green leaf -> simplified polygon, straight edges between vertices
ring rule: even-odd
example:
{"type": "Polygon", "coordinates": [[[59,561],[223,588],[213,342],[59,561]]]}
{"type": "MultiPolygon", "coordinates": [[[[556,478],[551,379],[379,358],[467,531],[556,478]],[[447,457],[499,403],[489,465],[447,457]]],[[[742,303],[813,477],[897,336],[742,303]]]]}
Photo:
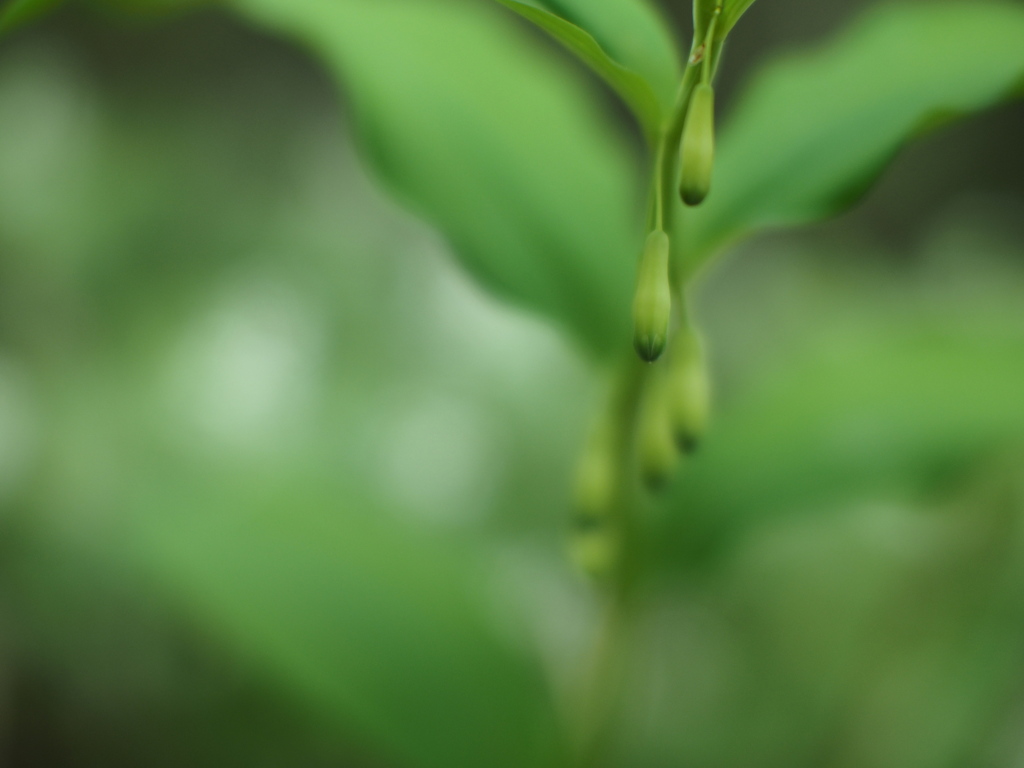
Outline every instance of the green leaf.
{"type": "Polygon", "coordinates": [[[682,549],[716,548],[761,521],[838,505],[873,492],[917,493],[951,467],[964,466],[983,453],[1024,436],[1024,340],[1014,334],[979,335],[893,321],[873,330],[821,338],[812,348],[773,377],[763,377],[723,409],[700,452],[677,485],[670,505],[681,512],[672,518],[673,534],[666,539],[682,549]]]}
{"type": "Polygon", "coordinates": [[[612,59],[591,34],[545,9],[517,0],[497,0],[503,5],[545,30],[583,61],[611,87],[630,108],[643,129],[648,142],[653,144],[662,121],[665,105],[660,103],[650,84],[643,77],[612,59]]]}
{"type": "MultiPolygon", "coordinates": [[[[753,4],[754,0],[726,0],[722,6],[722,15],[716,27],[715,39],[719,41],[724,40],[746,10],[753,4]]],[[[720,0],[694,0],[694,32],[695,44],[705,39],[710,24],[715,12],[719,5],[720,0]]]]}
{"type": "Polygon", "coordinates": [[[221,768],[226,764],[255,766],[322,764],[329,754],[336,764],[348,764],[353,747],[335,725],[330,731],[310,716],[306,701],[269,683],[264,670],[248,667],[182,615],[181,606],[107,549],[86,547],[66,528],[58,532],[34,520],[5,524],[0,582],[6,638],[4,663],[41,671],[51,682],[47,694],[72,722],[88,722],[88,728],[53,733],[57,748],[85,764],[113,768],[157,762],[194,768],[221,768]]]}
{"type": "Polygon", "coordinates": [[[168,16],[176,15],[220,2],[220,0],[89,0],[92,4],[110,12],[148,17],[165,17],[160,20],[166,20],[168,16]]]}
{"type": "Polygon", "coordinates": [[[724,38],[732,29],[742,16],[749,8],[753,4],[754,0],[726,0],[723,6],[722,17],[720,27],[716,33],[719,38],[724,38]]]}
{"type": "Polygon", "coordinates": [[[545,10],[589,34],[613,61],[641,76],[652,88],[665,112],[671,108],[675,97],[680,75],[680,56],[669,27],[647,0],[511,0],[497,0],[506,6],[526,6],[545,10]]]}
{"type": "MultiPolygon", "coordinates": [[[[329,728],[338,742],[349,740],[382,763],[424,768],[545,767],[555,764],[562,748],[553,701],[537,661],[498,632],[502,603],[487,591],[489,573],[465,545],[446,540],[316,472],[292,471],[278,465],[255,473],[225,471],[222,464],[154,449],[152,437],[109,428],[126,414],[109,399],[77,395],[78,404],[103,415],[105,433],[87,438],[102,452],[134,447],[118,455],[116,472],[99,483],[74,471],[83,446],[70,446],[65,423],[57,461],[48,464],[70,496],[63,501],[46,498],[23,521],[32,550],[12,567],[10,550],[0,577],[11,580],[30,630],[43,632],[47,655],[65,666],[111,645],[103,628],[117,630],[118,610],[103,611],[102,577],[120,589],[148,611],[163,610],[200,629],[204,640],[309,717],[316,728],[329,728]],[[56,521],[88,509],[89,523],[75,528],[56,521]],[[79,647],[86,629],[97,648],[79,647]]],[[[137,650],[142,656],[164,652],[155,647],[137,650]]]]}
{"type": "Polygon", "coordinates": [[[600,354],[616,348],[625,337],[632,276],[639,239],[636,170],[622,141],[614,135],[563,65],[542,52],[510,25],[496,8],[456,2],[407,0],[238,0],[235,6],[268,27],[293,35],[314,47],[345,86],[365,154],[389,187],[443,232],[463,261],[484,283],[501,294],[560,320],[600,354]]]}
{"type": "Polygon", "coordinates": [[[538,664],[500,640],[487,601],[487,575],[463,548],[407,524],[390,512],[361,502],[350,491],[309,475],[279,473],[259,479],[204,474],[177,466],[171,471],[135,473],[144,492],[130,501],[131,519],[124,545],[141,571],[167,587],[215,636],[329,716],[390,763],[428,768],[550,766],[558,754],[557,718],[538,664]]]}
{"type": "Polygon", "coordinates": [[[9,0],[0,9],[0,35],[8,33],[14,29],[32,21],[57,7],[64,0],[9,0]]]}
{"type": "Polygon", "coordinates": [[[836,214],[858,200],[902,147],[913,138],[953,118],[982,110],[1018,93],[1024,74],[1024,6],[998,2],[974,2],[961,4],[883,5],[868,14],[838,41],[823,50],[784,59],[762,70],[740,101],[722,135],[712,194],[703,206],[680,217],[691,270],[696,270],[723,246],[760,228],[798,226],[836,214]]]}
{"type": "MultiPolygon", "coordinates": [[[[427,525],[396,497],[377,470],[407,418],[402,398],[377,400],[392,383],[433,398],[438,374],[456,379],[452,390],[460,405],[482,387],[461,355],[422,353],[437,343],[433,266],[412,264],[428,247],[389,232],[405,220],[374,196],[347,158],[344,133],[324,134],[322,97],[307,69],[264,63],[268,47],[219,54],[222,38],[189,33],[158,53],[139,53],[161,34],[134,30],[103,39],[105,53],[132,53],[129,82],[110,70],[79,78],[63,47],[42,51],[44,65],[7,61],[0,82],[0,228],[3,240],[4,296],[38,296],[0,313],[8,351],[0,356],[0,422],[4,423],[0,523],[20,512],[27,533],[54,557],[22,560],[44,586],[54,578],[53,559],[70,568],[67,549],[109,566],[116,576],[186,618],[199,644],[213,647],[226,668],[245,670],[298,710],[311,727],[329,729],[328,742],[354,740],[367,763],[410,767],[545,766],[559,748],[552,702],[536,656],[520,647],[515,608],[490,589],[495,572],[453,529],[427,525]],[[280,380],[283,414],[242,437],[242,450],[193,410],[230,370],[242,372],[242,384],[226,383],[235,402],[253,381],[280,380]],[[283,368],[244,373],[219,346],[221,328],[261,360],[279,359],[283,368]],[[403,310],[384,315],[392,291],[408,264],[425,288],[406,297],[403,310]],[[69,341],[83,324],[91,329],[87,344],[69,341]],[[80,307],[74,317],[54,314],[55,305],[80,307]],[[200,68],[167,66],[192,56],[200,68]],[[277,358],[275,337],[290,351],[277,358]]],[[[56,604],[51,612],[56,640],[72,653],[93,639],[113,647],[146,639],[117,633],[92,612],[96,585],[86,574],[60,576],[74,612],[56,604]],[[89,634],[75,619],[89,613],[89,634]]],[[[164,700],[147,693],[133,711],[166,712],[164,700]]],[[[231,752],[219,764],[254,764],[231,752]]],[[[309,765],[268,756],[265,764],[309,765]]],[[[454,311],[489,319],[474,306],[454,311]]],[[[352,764],[323,753],[319,763],[352,764]]]]}

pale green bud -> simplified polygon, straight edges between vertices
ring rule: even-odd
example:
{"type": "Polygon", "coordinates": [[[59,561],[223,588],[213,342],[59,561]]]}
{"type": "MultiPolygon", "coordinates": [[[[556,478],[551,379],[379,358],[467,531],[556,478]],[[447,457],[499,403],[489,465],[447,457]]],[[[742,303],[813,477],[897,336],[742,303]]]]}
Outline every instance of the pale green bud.
{"type": "Polygon", "coordinates": [[[620,452],[613,417],[605,413],[595,425],[587,441],[576,469],[573,503],[574,509],[569,545],[570,558],[581,572],[593,578],[600,578],[613,572],[618,559],[618,537],[612,523],[612,514],[620,490],[621,468],[618,460],[620,452]]]}
{"type": "Polygon", "coordinates": [[[678,462],[678,449],[674,437],[667,375],[656,375],[652,378],[645,396],[641,416],[639,438],[639,451],[640,469],[643,480],[653,490],[658,490],[670,480],[678,462]]]}
{"type": "Polygon", "coordinates": [[[616,447],[614,443],[614,432],[604,417],[595,427],[585,446],[576,470],[573,502],[578,515],[597,517],[606,515],[614,505],[618,488],[619,470],[616,460],[616,447]]]}
{"type": "Polygon", "coordinates": [[[695,450],[706,430],[709,419],[711,406],[711,389],[705,356],[699,337],[690,328],[683,328],[676,334],[670,354],[669,376],[670,405],[672,430],[679,448],[689,453],[695,450]]]}
{"type": "Polygon", "coordinates": [[[672,304],[669,271],[670,242],[668,236],[658,229],[648,236],[640,263],[633,307],[634,333],[634,345],[641,358],[648,362],[653,362],[661,356],[667,342],[672,304]]]}
{"type": "Polygon", "coordinates": [[[692,95],[687,114],[681,144],[681,172],[680,193],[684,203],[690,206],[700,205],[706,197],[710,189],[713,172],[715,147],[714,104],[714,90],[709,84],[700,84],[695,89],[692,95]]]}

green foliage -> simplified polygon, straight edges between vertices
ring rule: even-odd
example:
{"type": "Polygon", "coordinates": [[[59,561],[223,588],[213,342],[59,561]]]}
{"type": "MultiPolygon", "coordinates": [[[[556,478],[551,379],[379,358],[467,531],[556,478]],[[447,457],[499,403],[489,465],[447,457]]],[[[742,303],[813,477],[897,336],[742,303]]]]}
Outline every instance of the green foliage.
{"type": "Polygon", "coordinates": [[[710,23],[717,8],[721,5],[721,17],[715,31],[715,38],[719,41],[724,40],[735,25],[755,0],[710,0],[694,0],[694,17],[695,39],[699,41],[706,37],[710,23]]]}
{"type": "MultiPolygon", "coordinates": [[[[435,339],[420,335],[431,306],[422,279],[408,278],[417,291],[394,312],[381,317],[381,295],[366,289],[392,270],[393,238],[423,234],[407,218],[380,204],[349,162],[338,161],[336,122],[321,125],[299,89],[239,73],[232,52],[221,54],[237,77],[197,78],[134,66],[128,81],[144,76],[147,92],[79,79],[75,64],[54,63],[43,54],[10,60],[0,76],[0,334],[0,408],[5,452],[14,438],[11,414],[46,413],[31,471],[13,503],[7,473],[0,482],[4,553],[0,584],[6,626],[10,604],[24,625],[10,641],[73,688],[69,699],[106,702],[101,719],[141,727],[123,740],[145,742],[158,727],[174,731],[171,704],[210,707],[198,758],[175,748],[168,765],[238,765],[239,751],[213,759],[233,741],[269,742],[252,765],[295,765],[288,736],[273,725],[297,717],[314,733],[298,739],[349,765],[353,754],[407,766],[551,765],[561,750],[552,698],[536,654],[501,623],[516,612],[500,600],[492,564],[470,534],[446,536],[383,493],[370,472],[350,472],[347,452],[365,455],[400,415],[383,408],[365,431],[353,426],[348,412],[372,413],[384,383],[400,380],[417,392],[432,385],[415,377],[415,365],[383,376],[393,355],[414,362],[435,339]],[[285,376],[281,408],[311,411],[312,420],[275,422],[238,442],[202,425],[207,376],[238,369],[230,402],[275,387],[274,357],[301,358],[306,325],[345,361],[339,373],[325,360],[308,371],[312,392],[285,376]],[[226,655],[241,678],[258,682],[273,719],[261,737],[260,705],[214,699],[226,682],[215,675],[176,685],[146,677],[154,665],[173,678],[188,661],[168,637],[166,654],[134,650],[162,639],[121,619],[151,610],[213,657],[226,655]],[[111,582],[124,585],[124,597],[107,602],[111,582]],[[25,395],[11,383],[23,365],[25,395]],[[150,717],[132,714],[152,698],[150,717]],[[117,692],[122,677],[136,689],[117,692]],[[230,105],[211,96],[234,93],[230,105]],[[186,81],[194,100],[179,96],[186,81]]],[[[472,380],[458,389],[462,403],[472,380]]],[[[411,258],[401,268],[423,267],[411,258]]]]}
{"type": "Polygon", "coordinates": [[[59,5],[64,0],[7,0],[0,8],[0,35],[6,34],[16,28],[36,19],[59,5]]]}
{"type": "Polygon", "coordinates": [[[664,108],[648,81],[642,76],[613,59],[588,32],[543,8],[517,0],[498,0],[502,4],[548,32],[583,61],[613,89],[630,108],[641,126],[649,143],[653,143],[660,127],[664,112],[664,108]]]}
{"type": "Polygon", "coordinates": [[[954,762],[973,764],[1000,748],[1002,734],[1017,733],[1013,715],[1022,668],[1024,555],[1020,535],[1020,452],[1010,454],[951,483],[939,499],[915,504],[885,496],[820,510],[820,514],[766,524],[725,552],[716,567],[693,578],[668,581],[646,651],[645,674],[663,693],[657,713],[630,728],[630,750],[619,764],[669,767],[692,763],[763,768],[781,764],[810,768],[824,763],[875,767],[940,768],[954,762]],[[678,592],[690,596],[679,607],[678,592]]]}
{"type": "MultiPolygon", "coordinates": [[[[564,37],[569,31],[566,26],[553,24],[548,17],[556,16],[593,38],[610,60],[643,78],[656,96],[664,113],[671,107],[677,90],[680,68],[680,58],[672,34],[660,16],[646,0],[505,0],[497,1],[541,25],[564,43],[569,43],[564,37]],[[527,15],[524,11],[531,7],[548,13],[527,15]]],[[[569,48],[591,65],[589,55],[570,44],[569,48]]],[[[608,81],[616,88],[613,80],[608,81]]]]}
{"type": "MultiPolygon", "coordinates": [[[[379,763],[417,768],[548,767],[566,763],[555,703],[536,648],[522,646],[515,608],[493,595],[491,550],[539,538],[543,573],[566,507],[566,467],[599,375],[555,368],[573,355],[562,345],[521,365],[506,327],[457,306],[438,338],[425,334],[428,284],[415,269],[428,250],[405,245],[424,234],[401,216],[366,210],[352,167],[330,162],[320,112],[284,127],[296,107],[287,88],[264,99],[264,72],[189,100],[179,82],[162,90],[133,70],[117,99],[92,94],[89,77],[27,64],[25,80],[0,80],[0,339],[25,370],[42,419],[34,462],[13,497],[0,465],[0,505],[5,539],[0,609],[13,605],[37,664],[87,677],[96,664],[80,647],[120,636],[124,625],[79,600],[126,584],[126,607],[154,604],[270,687],[264,696],[352,741],[379,763]],[[501,522],[445,529],[414,518],[374,480],[371,453],[395,414],[389,386],[428,391],[441,381],[459,405],[483,388],[509,447],[483,468],[509,474],[489,501],[472,501],[501,522]],[[225,410],[276,377],[258,365],[266,330],[309,322],[318,354],[305,379],[284,380],[285,419],[262,433],[221,434],[225,410]],[[252,278],[296,293],[275,316],[273,295],[255,291],[256,323],[213,301],[224,284],[248,286],[252,278]],[[230,374],[211,406],[190,382],[208,365],[230,374]],[[493,365],[474,380],[456,363],[460,352],[493,365]],[[210,303],[231,322],[210,331],[198,317],[210,303]],[[240,341],[193,355],[191,338],[240,341]],[[347,270],[360,252],[381,272],[347,270]]],[[[1018,329],[1019,291],[1003,313],[983,314],[1004,279],[981,275],[983,302],[906,304],[907,285],[881,273],[856,297],[855,323],[836,330],[807,310],[803,351],[726,388],[708,435],[661,507],[660,554],[673,579],[711,553],[716,564],[667,598],[675,609],[699,614],[652,652],[641,735],[608,760],[621,765],[948,765],[952,754],[968,765],[1020,671],[1019,517],[1019,463],[985,464],[991,455],[1013,456],[1024,430],[1024,339],[1018,329]],[[844,528],[849,508],[877,498],[898,506],[904,538],[844,528]],[[923,603],[936,639],[922,650],[906,639],[905,616],[923,603]],[[883,715],[897,716],[898,735],[874,739],[883,715]],[[926,586],[907,595],[894,586],[908,572],[926,586]],[[909,658],[910,685],[884,687],[909,658]],[[896,308],[878,310],[886,290],[900,296],[896,308]],[[873,752],[846,734],[865,727],[873,752]]],[[[639,177],[624,144],[568,68],[487,3],[428,0],[234,0],[247,19],[310,46],[341,83],[366,159],[398,197],[443,233],[464,265],[494,292],[561,323],[600,356],[622,349],[640,232],[639,177]]],[[[835,47],[775,64],[753,83],[721,142],[721,165],[707,206],[682,218],[693,270],[742,234],[820,219],[852,203],[902,144],[938,120],[982,109],[1013,93],[1024,71],[1024,14],[1015,5],[979,3],[880,8],[835,47]]],[[[649,132],[656,128],[679,74],[674,47],[654,13],[640,2],[499,2],[553,33],[631,104],[649,132]]],[[[672,357],[687,397],[674,437],[690,447],[704,431],[709,395],[699,338],[679,336],[672,357]]],[[[459,423],[445,414],[415,457],[423,480],[459,423]]],[[[676,456],[669,431],[650,432],[648,479],[661,482],[676,456]]],[[[586,495],[602,507],[617,454],[598,456],[586,495]]],[[[596,567],[615,559],[614,540],[591,538],[579,555],[596,567]]],[[[307,337],[285,335],[270,354],[302,355],[307,337]]],[[[556,671],[570,678],[584,652],[572,644],[556,671]]],[[[0,427],[7,416],[9,371],[0,364],[0,427]]],[[[574,589],[560,571],[536,593],[574,589]]],[[[725,4],[724,31],[751,4],[725,4]]],[[[528,321],[500,315],[520,332],[528,321]]]]}
{"type": "Polygon", "coordinates": [[[753,4],[754,0],[724,0],[722,14],[721,29],[715,33],[720,39],[725,37],[732,29],[747,10],[753,4]]]}
{"type": "Polygon", "coordinates": [[[1002,1],[964,4],[881,5],[835,43],[814,53],[788,57],[761,70],[733,112],[721,136],[715,175],[715,192],[699,210],[680,217],[680,235],[687,245],[687,269],[693,272],[730,242],[760,229],[797,226],[835,215],[859,199],[906,142],[955,117],[980,111],[1017,94],[1024,74],[1024,7],[1002,1]]]}
{"type": "MultiPolygon", "coordinates": [[[[266,0],[243,6],[269,24],[310,40],[330,61],[346,85],[371,158],[390,185],[445,232],[469,267],[493,288],[568,325],[601,354],[621,344],[628,303],[623,297],[637,237],[628,222],[632,181],[613,139],[596,130],[590,109],[571,94],[554,64],[531,52],[483,11],[444,4],[427,8],[414,1],[400,8],[306,2],[275,4],[266,0]],[[441,106],[453,97],[477,116],[470,140],[456,140],[457,125],[441,106]],[[496,68],[486,79],[464,77],[487,66],[496,68]],[[429,48],[442,38],[447,40],[442,57],[429,48]],[[467,147],[478,144],[479,152],[470,159],[467,147]],[[385,49],[389,57],[387,67],[378,65],[385,49]],[[521,105],[513,112],[499,103],[521,105]]],[[[1020,8],[1002,3],[980,3],[969,6],[883,6],[865,19],[835,47],[773,64],[752,84],[723,131],[715,175],[715,192],[700,209],[677,217],[686,268],[693,272],[726,245],[759,229],[807,223],[841,211],[863,194],[903,143],[948,115],[975,112],[1011,95],[1024,67],[1019,41],[1024,22],[1020,8]],[[962,62],[951,53],[962,45],[962,37],[989,40],[987,47],[962,62]]],[[[556,22],[531,5],[533,15],[556,22]]]]}
{"type": "Polygon", "coordinates": [[[388,185],[441,230],[473,273],[492,289],[562,322],[600,354],[614,350],[623,340],[635,246],[636,177],[623,148],[563,70],[509,27],[496,10],[459,2],[288,0],[238,0],[237,7],[266,26],[292,35],[315,47],[344,85],[367,157],[388,185]]]}
{"type": "Polygon", "coordinates": [[[134,559],[140,569],[188,600],[190,609],[223,640],[374,748],[407,766],[544,766],[556,764],[558,737],[549,693],[534,661],[499,642],[485,607],[486,574],[465,549],[410,527],[352,491],[309,475],[267,477],[263,481],[192,471],[179,465],[172,475],[137,472],[145,495],[131,500],[133,514],[119,556],[134,559]]]}
{"type": "MultiPolygon", "coordinates": [[[[1024,402],[1019,395],[1024,376],[1024,339],[1013,325],[1012,299],[999,311],[943,295],[932,308],[891,307],[862,295],[855,304],[862,319],[856,328],[843,327],[821,309],[807,312],[808,330],[798,352],[733,394],[716,418],[704,445],[675,488],[670,500],[672,535],[666,537],[678,564],[687,563],[699,550],[730,551],[735,539],[787,516],[817,514],[862,499],[881,497],[918,498],[992,452],[1019,441],[1024,433],[1024,402]]],[[[919,303],[909,286],[902,288],[903,302],[919,303]]]]}

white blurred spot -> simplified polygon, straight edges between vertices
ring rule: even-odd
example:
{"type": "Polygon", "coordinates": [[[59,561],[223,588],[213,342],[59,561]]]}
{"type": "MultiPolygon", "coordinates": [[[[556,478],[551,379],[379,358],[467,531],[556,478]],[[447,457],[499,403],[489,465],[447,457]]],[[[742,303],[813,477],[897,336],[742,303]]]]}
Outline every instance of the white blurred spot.
{"type": "Polygon", "coordinates": [[[432,346],[442,360],[455,355],[485,373],[508,394],[525,401],[534,401],[539,390],[549,388],[553,378],[582,376],[584,365],[578,353],[563,334],[546,319],[514,306],[502,302],[483,289],[461,269],[453,265],[454,256],[440,243],[420,245],[422,249],[439,267],[431,270],[427,290],[431,318],[432,346]]]}
{"type": "Polygon", "coordinates": [[[226,297],[184,340],[172,362],[170,384],[174,412],[205,437],[224,447],[239,448],[272,447],[286,428],[294,424],[312,403],[321,348],[317,324],[303,305],[301,297],[274,285],[253,285],[226,297]]]}
{"type": "Polygon", "coordinates": [[[407,405],[394,407],[390,421],[385,421],[382,434],[381,480],[385,493],[404,510],[433,522],[452,523],[464,522],[481,516],[487,509],[495,483],[495,472],[499,454],[494,432],[483,412],[472,404],[449,395],[436,394],[422,397],[407,405]]]}

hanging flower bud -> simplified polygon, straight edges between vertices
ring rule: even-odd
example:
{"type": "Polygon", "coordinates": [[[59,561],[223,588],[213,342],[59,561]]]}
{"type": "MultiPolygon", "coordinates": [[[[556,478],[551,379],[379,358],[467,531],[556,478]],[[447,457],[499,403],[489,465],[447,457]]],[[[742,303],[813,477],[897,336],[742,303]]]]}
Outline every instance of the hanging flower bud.
{"type": "Polygon", "coordinates": [[[678,460],[678,450],[674,438],[667,376],[655,374],[650,382],[644,400],[640,424],[639,443],[639,455],[641,475],[644,481],[651,490],[658,490],[670,480],[678,460]]]}
{"type": "Polygon", "coordinates": [[[672,427],[676,442],[682,451],[690,453],[695,450],[706,429],[710,411],[711,390],[705,357],[699,337],[690,328],[682,328],[676,335],[672,345],[669,372],[670,404],[672,427]]]}
{"type": "Polygon", "coordinates": [[[648,362],[653,362],[661,356],[667,342],[671,312],[671,289],[669,279],[669,257],[670,245],[668,235],[657,229],[648,236],[640,264],[633,308],[634,330],[634,345],[641,358],[648,362]]]}
{"type": "Polygon", "coordinates": [[[598,578],[612,573],[618,564],[621,535],[615,513],[623,492],[626,448],[623,443],[619,402],[623,395],[617,387],[612,391],[610,400],[591,430],[576,469],[573,502],[572,527],[569,540],[569,554],[580,570],[591,577],[598,578]]]}
{"type": "Polygon", "coordinates": [[[701,205],[710,190],[713,170],[715,146],[714,107],[714,91],[710,85],[703,83],[696,87],[692,95],[686,118],[681,145],[681,172],[680,193],[684,203],[690,206],[701,205]]]}
{"type": "Polygon", "coordinates": [[[576,513],[588,516],[606,516],[613,507],[618,490],[619,468],[616,459],[617,455],[616,434],[611,414],[605,413],[594,425],[585,445],[576,468],[573,502],[576,513]]]}

